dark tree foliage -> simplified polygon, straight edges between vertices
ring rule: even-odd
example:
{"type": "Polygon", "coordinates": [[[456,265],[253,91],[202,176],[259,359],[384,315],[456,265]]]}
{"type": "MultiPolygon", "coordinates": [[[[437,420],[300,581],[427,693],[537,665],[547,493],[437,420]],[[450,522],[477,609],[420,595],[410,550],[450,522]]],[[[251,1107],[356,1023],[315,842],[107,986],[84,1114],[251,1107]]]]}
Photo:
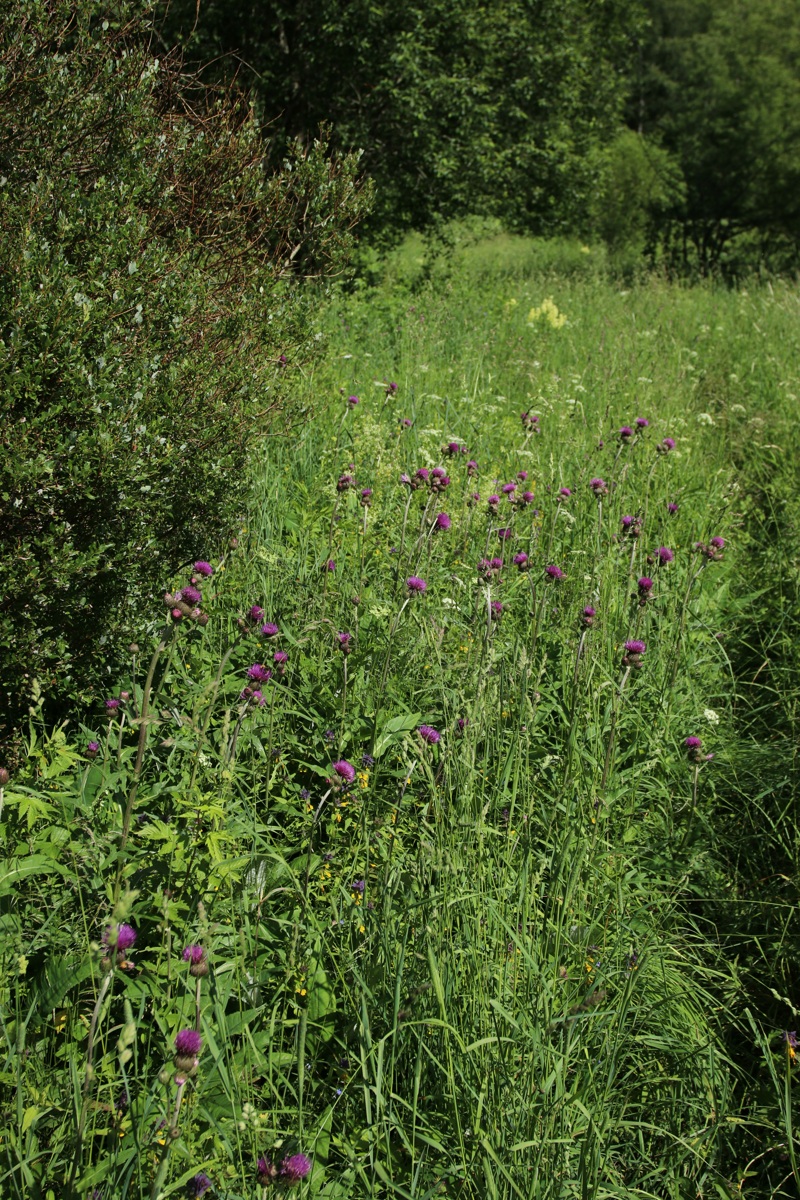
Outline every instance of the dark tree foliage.
{"type": "Polygon", "coordinates": [[[376,227],[423,227],[436,220],[474,214],[498,217],[511,227],[542,231],[568,230],[583,219],[593,178],[589,149],[608,140],[620,121],[629,55],[639,24],[639,4],[621,0],[500,0],[491,6],[472,0],[313,0],[200,0],[170,0],[164,23],[165,39],[180,38],[194,61],[208,64],[215,75],[237,71],[252,86],[278,146],[288,137],[308,138],[322,121],[331,121],[339,146],[364,149],[364,165],[377,183],[376,227]]]}
{"type": "Polygon", "coordinates": [[[778,267],[795,265],[800,244],[800,6],[790,0],[648,0],[650,26],[638,49],[637,67],[632,77],[629,123],[669,151],[679,165],[685,186],[679,201],[668,210],[660,230],[672,260],[686,266],[696,263],[704,271],[726,263],[748,265],[767,259],[778,267]]]}
{"type": "Polygon", "coordinates": [[[295,288],[296,277],[321,277],[342,270],[352,227],[366,209],[354,159],[330,159],[319,141],[294,152],[276,172],[265,171],[265,148],[248,103],[233,93],[214,90],[184,72],[177,53],[157,54],[142,6],[98,5],[92,0],[1,0],[4,43],[0,52],[0,718],[1,737],[37,695],[48,699],[51,713],[102,684],[98,662],[114,666],[114,650],[142,625],[141,607],[184,561],[217,551],[243,505],[250,447],[287,409],[286,376],[310,349],[308,302],[295,288]]]}

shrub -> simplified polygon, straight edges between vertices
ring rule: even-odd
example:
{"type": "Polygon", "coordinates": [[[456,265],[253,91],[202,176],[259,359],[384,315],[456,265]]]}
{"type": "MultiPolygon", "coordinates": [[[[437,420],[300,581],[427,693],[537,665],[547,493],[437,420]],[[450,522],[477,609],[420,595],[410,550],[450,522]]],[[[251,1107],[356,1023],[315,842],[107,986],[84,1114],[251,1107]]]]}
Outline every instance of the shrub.
{"type": "Polygon", "coordinates": [[[357,157],[328,158],[324,135],[269,176],[264,167],[265,149],[247,102],[235,93],[212,91],[184,72],[177,54],[155,57],[147,14],[124,3],[103,20],[91,0],[5,0],[6,42],[0,58],[0,307],[0,367],[3,452],[0,473],[0,695],[12,722],[40,688],[57,714],[61,700],[87,695],[97,683],[96,649],[132,630],[132,605],[185,560],[210,554],[231,525],[245,492],[247,453],[277,419],[290,417],[285,380],[310,351],[309,302],[296,283],[343,270],[353,227],[369,202],[357,179],[357,157]]]}

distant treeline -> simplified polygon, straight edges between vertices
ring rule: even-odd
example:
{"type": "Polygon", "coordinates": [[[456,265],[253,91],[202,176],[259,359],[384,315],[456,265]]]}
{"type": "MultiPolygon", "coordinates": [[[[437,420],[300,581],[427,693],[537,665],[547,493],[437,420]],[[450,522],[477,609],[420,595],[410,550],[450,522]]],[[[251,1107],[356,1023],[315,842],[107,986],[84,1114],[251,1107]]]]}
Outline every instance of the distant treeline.
{"type": "Polygon", "coordinates": [[[279,158],[290,139],[310,140],[328,122],[339,147],[364,150],[364,165],[377,184],[372,231],[394,233],[468,215],[493,216],[512,229],[544,234],[569,232],[602,239],[621,257],[644,253],[678,268],[740,270],[765,262],[776,270],[795,266],[800,238],[800,9],[793,0],[498,0],[490,5],[470,0],[198,0],[163,0],[162,37],[216,77],[233,75],[252,92],[279,158]]]}

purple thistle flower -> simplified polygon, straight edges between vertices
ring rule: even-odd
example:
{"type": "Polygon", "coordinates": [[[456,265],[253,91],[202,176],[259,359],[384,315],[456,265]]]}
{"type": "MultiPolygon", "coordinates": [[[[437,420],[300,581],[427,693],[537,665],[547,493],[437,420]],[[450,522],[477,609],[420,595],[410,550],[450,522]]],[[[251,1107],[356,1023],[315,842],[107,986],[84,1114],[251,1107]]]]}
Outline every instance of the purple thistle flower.
{"type": "Polygon", "coordinates": [[[679,507],[677,503],[671,502],[667,505],[668,512],[675,515],[679,511],[679,507]]]}
{"type": "Polygon", "coordinates": [[[386,385],[387,391],[387,395],[397,393],[399,385],[395,382],[388,382],[386,385]]]}
{"type": "Polygon", "coordinates": [[[213,568],[209,563],[203,560],[200,560],[194,563],[194,572],[205,577],[209,577],[213,576],[213,568]]]}
{"type": "Polygon", "coordinates": [[[535,500],[534,493],[528,490],[522,493],[521,500],[523,504],[528,505],[532,503],[535,500]]]}
{"type": "Polygon", "coordinates": [[[654,583],[651,578],[644,576],[639,578],[637,584],[639,591],[647,594],[652,590],[654,583]]]}
{"type": "Polygon", "coordinates": [[[116,929],[109,927],[105,932],[103,938],[104,944],[115,947],[118,952],[122,953],[132,948],[137,938],[137,933],[133,927],[126,923],[120,923],[116,929]]]}
{"type": "Polygon", "coordinates": [[[349,473],[343,473],[338,478],[336,486],[338,492],[342,493],[348,491],[351,487],[355,485],[355,477],[349,473]]]}
{"type": "Polygon", "coordinates": [[[412,425],[412,420],[409,418],[403,418],[401,422],[402,427],[406,428],[410,428],[412,425]]]}
{"type": "Polygon", "coordinates": [[[694,736],[688,736],[684,741],[685,747],[690,750],[695,750],[700,748],[702,744],[701,738],[694,736]]]}
{"type": "Polygon", "coordinates": [[[412,576],[406,579],[406,585],[410,594],[424,594],[427,589],[427,584],[425,580],[416,576],[412,576]]]}
{"type": "Polygon", "coordinates": [[[511,496],[516,491],[517,487],[516,483],[511,482],[504,485],[501,490],[504,495],[511,496]]]}
{"type": "Polygon", "coordinates": [[[367,487],[361,489],[361,503],[365,505],[369,504],[373,495],[373,489],[367,487]]]}
{"type": "Polygon", "coordinates": [[[528,473],[526,470],[522,470],[517,473],[517,479],[524,482],[528,479],[528,473]]]}
{"type": "Polygon", "coordinates": [[[268,682],[271,677],[271,671],[259,663],[254,663],[247,671],[247,677],[256,682],[263,683],[268,682]]]}
{"type": "Polygon", "coordinates": [[[674,552],[667,547],[662,546],[657,549],[655,553],[660,565],[666,564],[674,560],[674,552]]]}
{"type": "Polygon", "coordinates": [[[491,601],[490,607],[492,620],[499,620],[503,614],[504,608],[502,602],[498,600],[491,601]]]}
{"type": "Polygon", "coordinates": [[[261,627],[260,631],[263,636],[270,638],[277,636],[280,631],[278,625],[271,622],[266,622],[261,627]]]}
{"type": "Polygon", "coordinates": [[[633,525],[635,520],[633,516],[629,515],[624,515],[621,519],[621,523],[624,529],[626,530],[630,529],[633,525]]]}
{"type": "Polygon", "coordinates": [[[668,453],[674,449],[676,444],[674,439],[670,437],[666,437],[657,445],[656,449],[661,453],[668,453]]]}
{"type": "Polygon", "coordinates": [[[493,494],[488,497],[487,501],[487,505],[492,509],[496,508],[499,505],[500,499],[499,495],[493,494]]]}
{"type": "Polygon", "coordinates": [[[494,571],[500,571],[503,567],[504,563],[502,558],[498,557],[493,557],[489,562],[490,568],[494,571]]]}
{"type": "Polygon", "coordinates": [[[202,596],[200,590],[190,584],[182,588],[180,592],[180,598],[187,604],[193,606],[199,605],[202,600],[202,596]]]}
{"type": "Polygon", "coordinates": [[[437,515],[434,524],[434,531],[445,531],[450,529],[452,523],[448,514],[442,512],[437,515]]]}
{"type": "Polygon", "coordinates": [[[459,732],[463,733],[466,727],[469,723],[468,718],[458,718],[456,724],[459,732]]]}
{"type": "Polygon", "coordinates": [[[628,654],[633,655],[643,655],[646,650],[646,642],[636,639],[630,639],[625,642],[625,649],[628,654]]]}
{"type": "Polygon", "coordinates": [[[633,429],[627,425],[620,428],[619,433],[619,437],[624,441],[628,439],[633,436],[633,429]]]}
{"type": "Polygon", "coordinates": [[[411,480],[410,476],[406,473],[401,473],[400,480],[401,484],[406,485],[411,485],[411,480]]]}
{"type": "Polygon", "coordinates": [[[276,651],[273,656],[273,660],[278,666],[285,665],[288,661],[288,656],[287,652],[283,651],[276,651]]]}
{"type": "Polygon", "coordinates": [[[565,498],[569,498],[572,494],[572,490],[568,487],[560,487],[558,495],[565,498]]]}
{"type": "Polygon", "coordinates": [[[510,539],[513,537],[513,530],[510,528],[502,528],[497,530],[498,538],[502,541],[510,539]]]}
{"type": "Polygon", "coordinates": [[[440,481],[445,478],[447,478],[446,474],[443,468],[439,467],[435,467],[431,472],[430,476],[432,481],[435,480],[440,481]]]}
{"type": "Polygon", "coordinates": [[[336,564],[334,560],[331,559],[327,561],[326,567],[327,571],[331,573],[335,572],[336,568],[336,564]]]}
{"type": "Polygon", "coordinates": [[[212,1187],[212,1181],[206,1174],[201,1172],[196,1175],[189,1180],[186,1185],[186,1195],[193,1199],[203,1197],[206,1191],[212,1187]]]}
{"type": "Polygon", "coordinates": [[[179,1056],[184,1057],[195,1057],[199,1054],[202,1047],[202,1039],[199,1033],[192,1029],[185,1029],[178,1032],[175,1039],[176,1050],[179,1056]]]}
{"type": "Polygon", "coordinates": [[[427,744],[434,745],[440,741],[441,735],[435,728],[427,724],[423,724],[417,729],[420,735],[427,744]]]}
{"type": "Polygon", "coordinates": [[[590,480],[590,487],[596,495],[600,496],[607,493],[608,487],[605,481],[601,477],[596,477],[590,480]]]}
{"type": "Polygon", "coordinates": [[[339,760],[333,764],[333,770],[341,779],[347,783],[353,783],[356,773],[355,769],[347,760],[339,760]]]}
{"type": "Polygon", "coordinates": [[[726,543],[724,538],[717,536],[715,536],[710,539],[710,545],[716,549],[720,550],[724,548],[726,543]]]}
{"type": "Polygon", "coordinates": [[[649,426],[649,420],[645,418],[641,417],[636,417],[635,424],[640,430],[649,426]]]}
{"type": "Polygon", "coordinates": [[[427,483],[430,477],[430,473],[428,469],[424,468],[419,468],[415,474],[417,478],[423,482],[427,483]]]}
{"type": "Polygon", "coordinates": [[[359,403],[359,397],[355,395],[349,395],[347,402],[350,407],[353,408],[359,403]]]}
{"type": "Polygon", "coordinates": [[[471,477],[478,473],[478,463],[474,460],[469,460],[467,463],[467,473],[469,477],[471,477]]]}
{"type": "Polygon", "coordinates": [[[456,456],[461,452],[461,448],[458,442],[450,441],[445,448],[446,453],[452,456],[456,456]]]}
{"type": "Polygon", "coordinates": [[[87,757],[95,758],[100,748],[100,743],[93,740],[88,742],[85,753],[87,757]]]}
{"type": "Polygon", "coordinates": [[[311,1161],[305,1154],[296,1154],[284,1159],[279,1166],[279,1179],[288,1186],[297,1185],[305,1179],[311,1171],[312,1165],[311,1161]]]}
{"type": "Polygon", "coordinates": [[[554,581],[559,581],[565,579],[565,572],[557,566],[552,564],[545,567],[545,574],[554,581]]]}
{"type": "Polygon", "coordinates": [[[336,636],[339,646],[343,649],[349,648],[352,638],[352,634],[348,632],[338,632],[336,636]]]}
{"type": "Polygon", "coordinates": [[[195,964],[201,962],[205,955],[204,948],[198,944],[190,944],[185,947],[182,954],[183,961],[195,964]]]}
{"type": "Polygon", "coordinates": [[[584,624],[588,627],[592,627],[596,611],[592,605],[588,605],[584,607],[582,614],[584,624]]]}
{"type": "Polygon", "coordinates": [[[513,556],[513,563],[521,570],[525,569],[528,565],[529,561],[528,555],[524,552],[520,552],[513,556]]]}
{"type": "Polygon", "coordinates": [[[120,707],[120,701],[115,698],[110,698],[105,700],[105,708],[111,712],[117,711],[120,707]]]}
{"type": "Polygon", "coordinates": [[[254,604],[248,611],[248,618],[252,621],[257,623],[263,619],[264,612],[262,607],[254,604]]]}

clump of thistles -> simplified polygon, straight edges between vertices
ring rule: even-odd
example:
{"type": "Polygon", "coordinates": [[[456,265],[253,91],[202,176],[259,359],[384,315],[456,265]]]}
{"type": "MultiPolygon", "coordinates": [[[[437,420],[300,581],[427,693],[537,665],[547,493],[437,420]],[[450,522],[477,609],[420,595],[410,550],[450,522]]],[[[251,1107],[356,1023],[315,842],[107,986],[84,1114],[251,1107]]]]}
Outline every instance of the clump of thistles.
{"type": "Polygon", "coordinates": [[[206,952],[203,946],[199,944],[191,944],[185,947],[182,956],[183,961],[189,963],[189,971],[190,975],[197,978],[201,978],[208,974],[208,965],[206,952]]]}
{"type": "Polygon", "coordinates": [[[702,554],[711,561],[718,561],[722,560],[723,556],[722,552],[725,546],[725,539],[718,536],[711,538],[708,544],[701,542],[695,543],[694,550],[702,554]]]}
{"type": "Polygon", "coordinates": [[[195,563],[189,584],[184,586],[173,593],[164,593],[164,604],[169,610],[173,621],[177,623],[185,619],[193,621],[202,626],[207,625],[209,615],[201,610],[202,594],[197,584],[202,583],[204,579],[213,575],[213,568],[206,562],[201,560],[195,563]]]}
{"type": "Polygon", "coordinates": [[[192,1029],[185,1029],[178,1032],[175,1039],[176,1053],[174,1059],[175,1066],[182,1074],[193,1076],[197,1074],[199,1062],[199,1056],[202,1046],[202,1039],[199,1033],[192,1029]]]}
{"type": "Polygon", "coordinates": [[[622,659],[622,666],[640,669],[643,665],[643,657],[646,651],[646,642],[636,639],[631,639],[625,642],[624,649],[625,652],[622,659]]]}
{"type": "Polygon", "coordinates": [[[699,763],[713,759],[713,753],[704,754],[702,751],[702,738],[695,736],[688,736],[684,741],[684,745],[690,762],[699,763]]]}
{"type": "Polygon", "coordinates": [[[643,522],[640,516],[624,515],[621,519],[622,534],[626,537],[637,538],[640,536],[643,522]]]}
{"type": "Polygon", "coordinates": [[[654,584],[653,580],[650,577],[644,576],[639,578],[637,583],[638,593],[638,602],[641,607],[645,606],[650,598],[654,584]]]}

